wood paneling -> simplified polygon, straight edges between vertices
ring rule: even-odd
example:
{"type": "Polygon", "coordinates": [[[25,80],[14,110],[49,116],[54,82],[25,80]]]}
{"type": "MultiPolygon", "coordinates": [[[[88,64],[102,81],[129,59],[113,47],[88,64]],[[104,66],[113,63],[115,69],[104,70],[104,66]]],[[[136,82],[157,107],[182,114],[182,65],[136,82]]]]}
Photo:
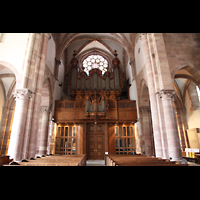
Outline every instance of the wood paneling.
{"type": "Polygon", "coordinates": [[[114,124],[110,124],[109,127],[109,146],[108,150],[109,154],[115,154],[115,138],[114,129],[115,125],[114,124]]]}
{"type": "Polygon", "coordinates": [[[81,102],[79,96],[79,100],[74,102],[73,105],[74,108],[72,108],[72,104],[71,101],[66,100],[56,101],[55,112],[55,121],[59,123],[62,123],[67,121],[72,122],[79,120],[79,122],[86,120],[87,122],[96,120],[97,122],[99,119],[103,120],[107,120],[108,123],[109,121],[110,120],[123,121],[136,122],[137,118],[136,102],[134,101],[129,100],[117,101],[109,100],[108,98],[108,110],[105,114],[105,116],[99,116],[95,118],[91,115],[87,116],[85,114],[85,109],[83,105],[84,103],[83,104],[84,99],[83,98],[81,102]]]}

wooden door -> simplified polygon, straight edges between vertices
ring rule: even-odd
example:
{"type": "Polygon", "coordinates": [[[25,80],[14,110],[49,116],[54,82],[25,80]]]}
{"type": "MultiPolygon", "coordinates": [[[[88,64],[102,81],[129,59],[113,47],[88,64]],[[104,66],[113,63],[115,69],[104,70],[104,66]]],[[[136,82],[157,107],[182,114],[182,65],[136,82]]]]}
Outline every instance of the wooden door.
{"type": "Polygon", "coordinates": [[[92,160],[97,160],[104,159],[105,149],[105,141],[104,134],[103,130],[104,126],[103,124],[88,124],[87,133],[87,159],[92,160]]]}

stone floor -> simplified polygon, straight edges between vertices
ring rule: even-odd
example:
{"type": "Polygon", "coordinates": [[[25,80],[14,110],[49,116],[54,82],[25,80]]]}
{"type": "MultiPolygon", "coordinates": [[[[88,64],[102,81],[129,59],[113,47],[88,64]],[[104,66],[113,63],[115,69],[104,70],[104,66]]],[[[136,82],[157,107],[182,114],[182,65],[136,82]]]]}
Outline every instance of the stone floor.
{"type": "Polygon", "coordinates": [[[107,166],[105,164],[105,160],[87,160],[86,162],[86,166],[107,166]]]}
{"type": "Polygon", "coordinates": [[[200,164],[199,164],[192,162],[188,162],[186,163],[190,166],[200,166],[200,164]]]}
{"type": "MultiPolygon", "coordinates": [[[[105,164],[105,160],[87,160],[86,162],[86,166],[107,166],[105,164]]],[[[199,164],[192,162],[187,162],[189,166],[200,166],[200,164],[199,164]]]]}

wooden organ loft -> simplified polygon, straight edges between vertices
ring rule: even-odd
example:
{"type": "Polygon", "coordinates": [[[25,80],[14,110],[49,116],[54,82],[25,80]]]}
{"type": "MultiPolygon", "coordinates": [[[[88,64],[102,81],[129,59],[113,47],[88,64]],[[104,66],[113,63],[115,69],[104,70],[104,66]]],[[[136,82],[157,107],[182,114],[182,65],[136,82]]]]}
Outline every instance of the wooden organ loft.
{"type": "MultiPolygon", "coordinates": [[[[105,152],[112,154],[130,154],[133,148],[135,150],[135,131],[134,124],[137,120],[136,101],[129,100],[129,85],[127,85],[125,78],[125,73],[119,68],[120,61],[118,60],[116,50],[115,53],[115,57],[104,73],[98,68],[94,64],[90,71],[84,71],[83,65],[81,68],[74,54],[74,57],[71,62],[71,66],[69,70],[69,75],[65,80],[65,86],[64,90],[66,94],[71,97],[71,101],[67,99],[56,101],[55,106],[55,121],[57,124],[57,128],[55,148],[55,154],[86,154],[88,159],[104,159],[105,152]]],[[[101,62],[97,60],[96,62],[101,62]]]]}

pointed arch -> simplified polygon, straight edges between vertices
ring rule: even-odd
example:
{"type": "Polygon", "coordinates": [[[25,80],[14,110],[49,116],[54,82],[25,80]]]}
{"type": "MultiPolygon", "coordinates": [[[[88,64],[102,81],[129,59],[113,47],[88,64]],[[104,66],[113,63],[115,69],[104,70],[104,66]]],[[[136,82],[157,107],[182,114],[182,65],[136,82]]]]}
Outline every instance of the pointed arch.
{"type": "Polygon", "coordinates": [[[5,61],[0,61],[0,71],[5,68],[7,68],[11,70],[13,70],[11,71],[15,74],[16,80],[17,83],[20,77],[19,76],[18,70],[11,64],[5,61]]]}

